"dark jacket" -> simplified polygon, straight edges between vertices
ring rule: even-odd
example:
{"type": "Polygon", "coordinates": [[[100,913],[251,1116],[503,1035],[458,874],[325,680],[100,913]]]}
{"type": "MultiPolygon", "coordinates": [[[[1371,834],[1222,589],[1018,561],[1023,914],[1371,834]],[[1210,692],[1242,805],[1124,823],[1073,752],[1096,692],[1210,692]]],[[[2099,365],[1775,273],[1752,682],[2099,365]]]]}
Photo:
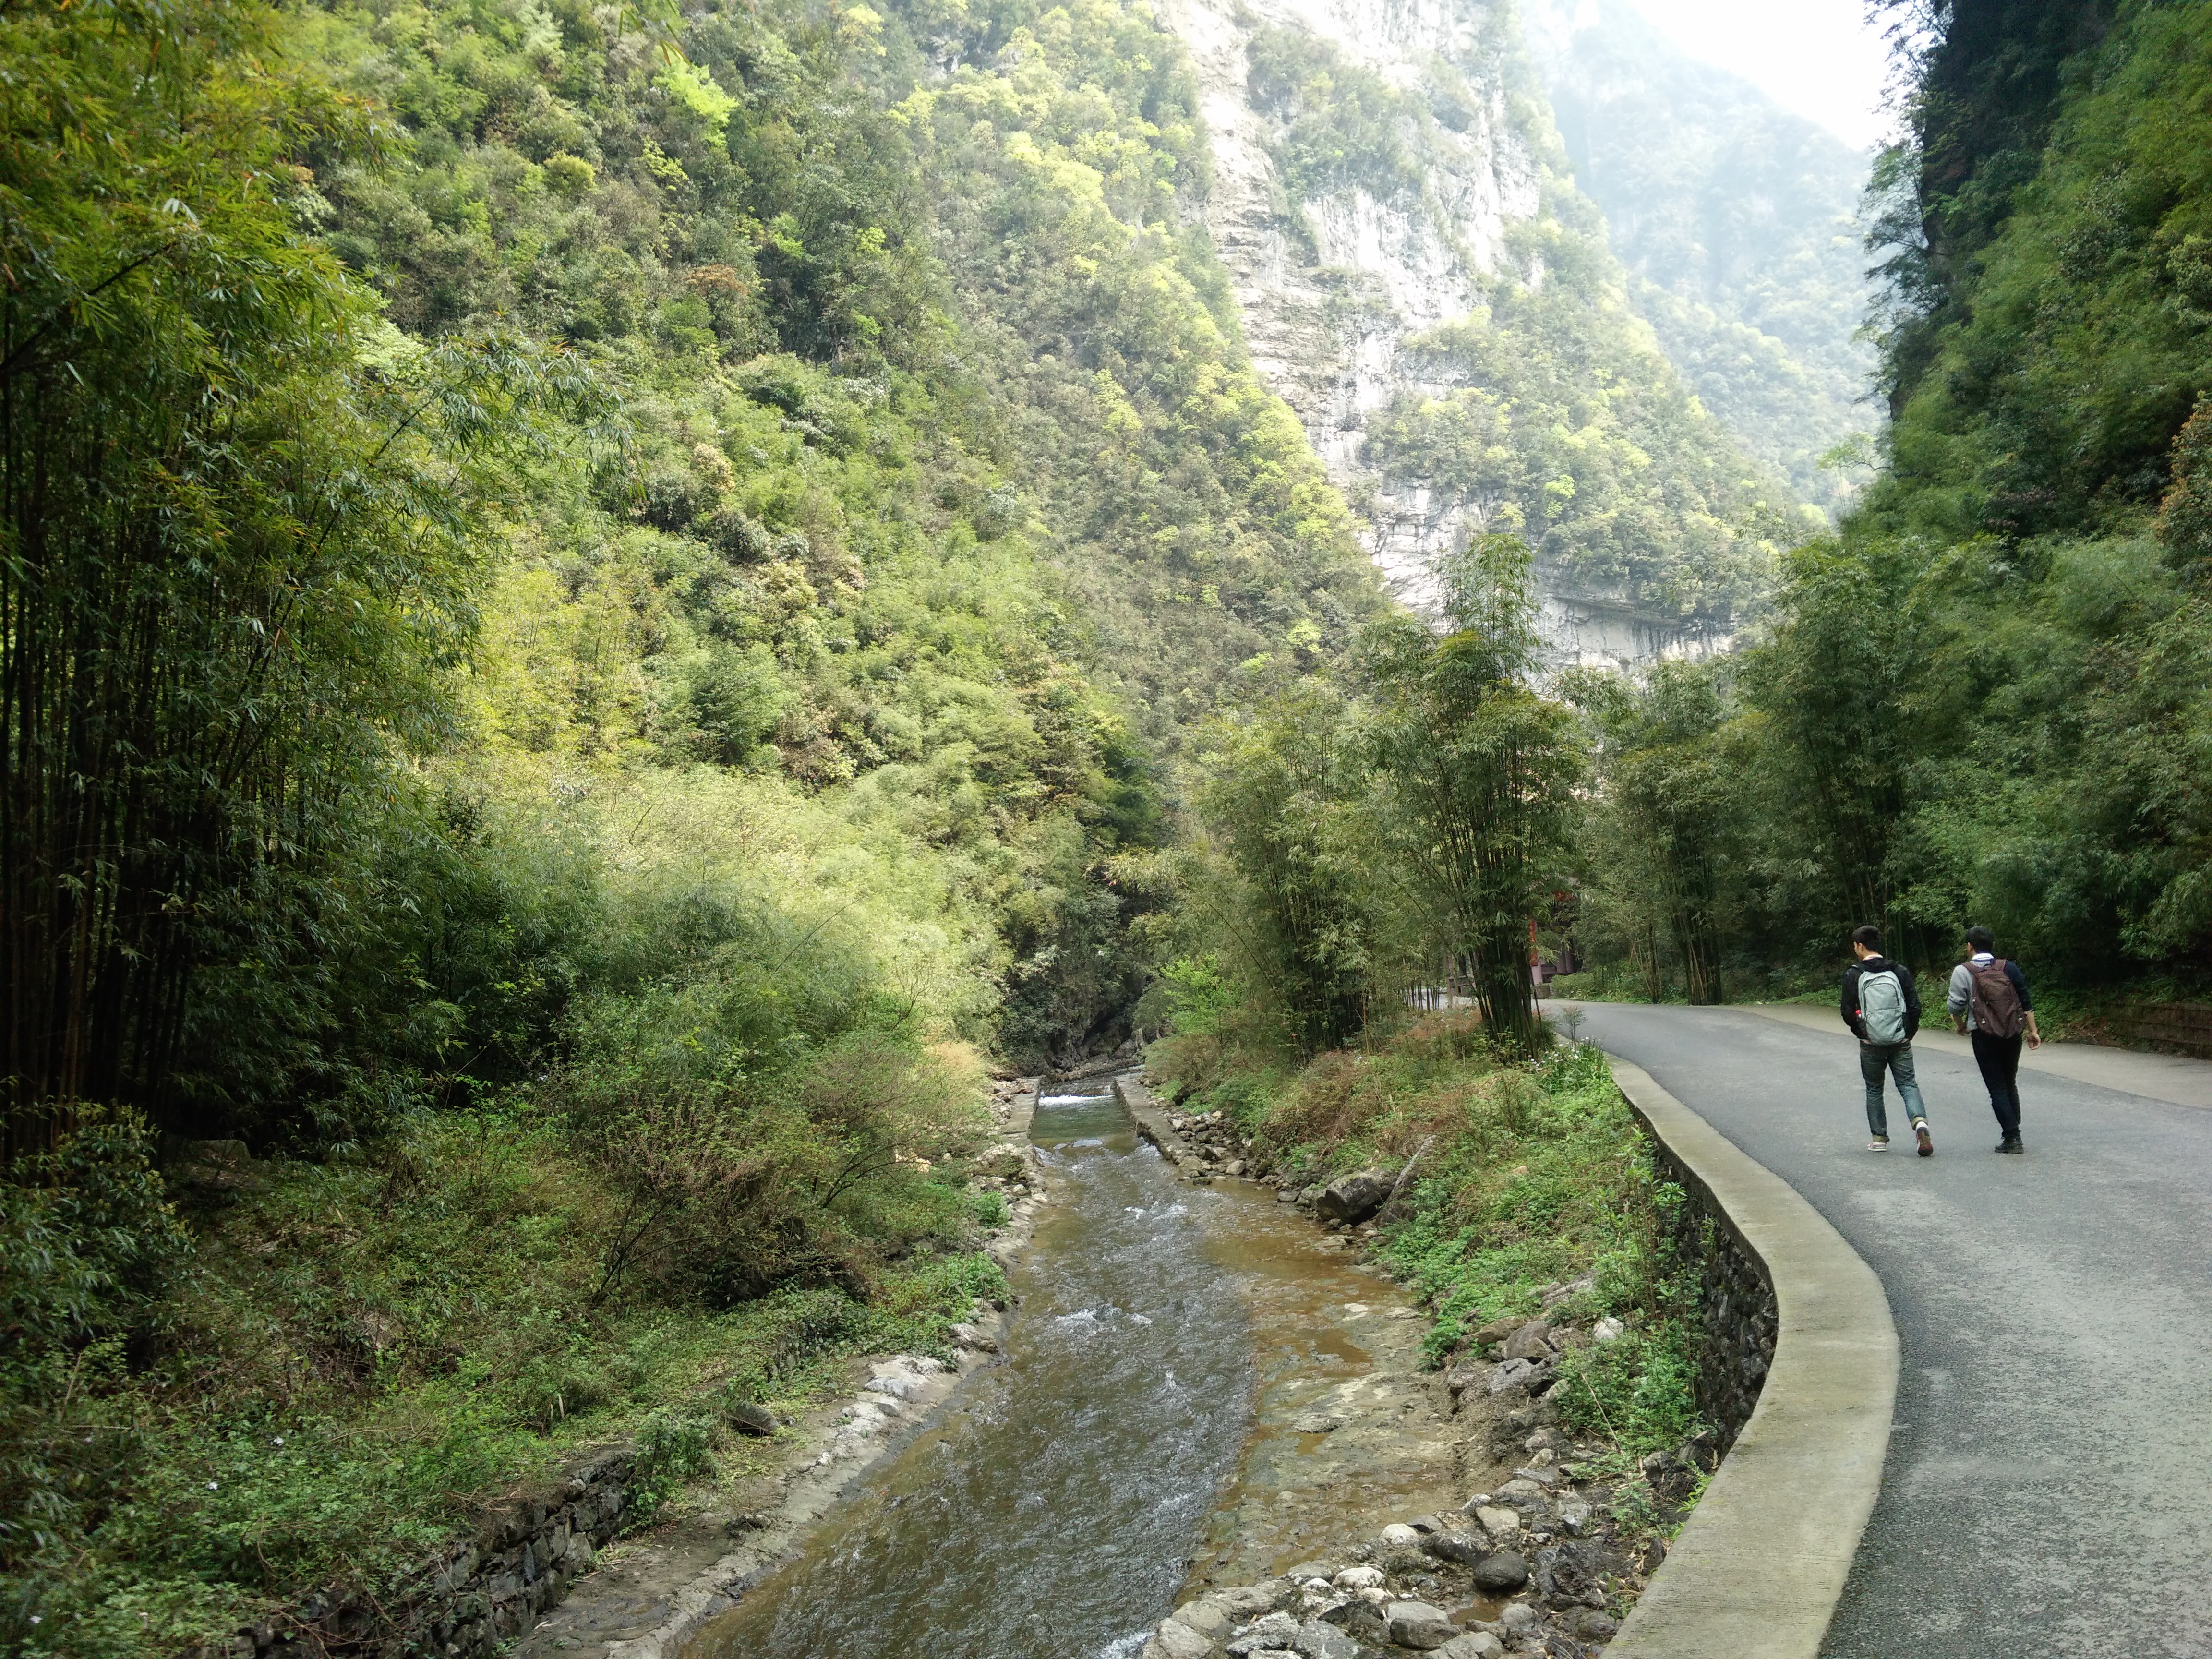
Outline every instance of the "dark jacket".
{"type": "Polygon", "coordinates": [[[1868,1039],[1860,1017],[1859,983],[1863,974],[1890,973],[1901,982],[1905,1012],[1905,1041],[1910,1042],[1917,1033],[1920,1024],[1921,1006],[1913,975],[1903,967],[1877,955],[1856,963],[1844,970],[1840,1009],[1844,1022],[1863,1042],[1868,1039]]]}

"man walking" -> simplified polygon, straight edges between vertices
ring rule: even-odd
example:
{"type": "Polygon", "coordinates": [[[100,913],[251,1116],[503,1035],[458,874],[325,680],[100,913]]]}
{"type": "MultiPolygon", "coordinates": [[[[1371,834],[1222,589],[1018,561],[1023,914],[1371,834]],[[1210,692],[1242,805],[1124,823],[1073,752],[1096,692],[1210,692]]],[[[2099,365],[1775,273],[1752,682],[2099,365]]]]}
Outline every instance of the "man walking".
{"type": "Polygon", "coordinates": [[[2002,1133],[1996,1152],[2016,1155],[2024,1152],[2021,1133],[2021,1105],[2016,1080],[2024,1033],[2028,1047],[2039,1048],[2040,1042],[2027,982],[2015,961],[1994,958],[1994,936],[1987,927],[1973,927],[1966,931],[1970,956],[1953,970],[1946,1001],[1956,1030],[1967,1034],[2002,1133]]]}
{"type": "Polygon", "coordinates": [[[1872,926],[1863,926],[1851,935],[1856,962],[1844,971],[1841,1003],[1842,1019],[1858,1038],[1872,1152],[1884,1152],[1889,1148],[1884,1097],[1884,1072],[1893,1076],[1914,1129],[1920,1157],[1932,1156],[1933,1149],[1911,1044],[1919,1025],[1921,1008],[1914,980],[1907,969],[1880,956],[1881,933],[1872,926]]]}

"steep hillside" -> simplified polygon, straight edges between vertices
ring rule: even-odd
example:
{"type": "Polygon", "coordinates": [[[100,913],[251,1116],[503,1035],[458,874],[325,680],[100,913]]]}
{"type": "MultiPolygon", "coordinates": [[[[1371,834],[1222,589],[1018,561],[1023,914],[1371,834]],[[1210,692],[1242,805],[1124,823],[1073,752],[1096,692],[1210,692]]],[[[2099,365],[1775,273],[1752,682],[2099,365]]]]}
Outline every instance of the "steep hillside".
{"type": "Polygon", "coordinates": [[[1243,6],[1176,0],[1164,13],[1191,52],[1213,151],[1215,179],[1206,209],[1261,369],[1297,410],[1315,446],[1366,520],[1366,544],[1397,591],[1425,600],[1437,556],[1482,528],[1518,530],[1536,549],[1544,637],[1557,660],[1631,661],[1724,646],[1741,611],[1765,592],[1774,547],[1802,528],[1783,480],[1742,453],[1669,367],[1633,311],[1595,208],[1576,190],[1508,8],[1487,3],[1407,11],[1364,3],[1243,6]]]}
{"type": "Polygon", "coordinates": [[[1848,497],[1850,471],[1820,464],[1824,453],[1877,426],[1873,348],[1853,338],[1873,302],[1858,217],[1870,160],[1732,75],[1690,60],[1622,0],[1537,0],[1526,9],[1530,51],[1552,106],[1577,186],[1603,210],[1613,250],[1630,273],[1630,296],[1680,374],[1747,453],[1784,473],[1802,498],[1834,509],[1848,497]]]}

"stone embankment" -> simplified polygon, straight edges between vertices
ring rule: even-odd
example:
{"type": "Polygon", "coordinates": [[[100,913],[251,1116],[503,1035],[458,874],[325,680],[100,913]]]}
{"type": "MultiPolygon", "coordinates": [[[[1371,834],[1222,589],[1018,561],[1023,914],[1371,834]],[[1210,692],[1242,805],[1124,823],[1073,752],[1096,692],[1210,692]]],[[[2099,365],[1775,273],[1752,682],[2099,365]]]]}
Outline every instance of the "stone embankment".
{"type": "MultiPolygon", "coordinates": [[[[1368,1659],[1410,1651],[1475,1659],[1512,1654],[1580,1659],[1602,1652],[1666,1556],[1656,1524],[1675,1517],[1748,1413],[1772,1351],[1773,1301],[1757,1261],[1715,1217],[1703,1187],[1692,1184],[1675,1215],[1672,1247],[1701,1268],[1717,1431],[1631,1467],[1610,1443],[1568,1434],[1553,1393],[1567,1352],[1620,1339],[1624,1327],[1609,1317],[1584,1327],[1558,1316],[1589,1281],[1549,1286],[1540,1316],[1504,1318],[1477,1331],[1443,1377],[1458,1449],[1456,1508],[1395,1517],[1280,1573],[1245,1585],[1198,1587],[1148,1638],[1143,1659],[1187,1659],[1279,1653],[1313,1659],[1368,1659]]],[[[1145,1136],[1193,1183],[1243,1179],[1275,1186],[1277,1202],[1298,1206],[1334,1241],[1356,1252],[1406,1192],[1407,1168],[1358,1171],[1322,1186],[1259,1172],[1253,1146],[1221,1113],[1182,1113],[1127,1081],[1121,1092],[1145,1136]]]]}

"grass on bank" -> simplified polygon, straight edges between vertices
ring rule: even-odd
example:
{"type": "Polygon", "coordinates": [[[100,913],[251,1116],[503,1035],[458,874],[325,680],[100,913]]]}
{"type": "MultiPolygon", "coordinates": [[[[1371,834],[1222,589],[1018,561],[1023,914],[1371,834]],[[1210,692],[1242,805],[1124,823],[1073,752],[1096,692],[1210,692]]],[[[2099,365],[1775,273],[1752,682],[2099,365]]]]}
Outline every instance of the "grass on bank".
{"type": "Polygon", "coordinates": [[[647,1453],[629,1524],[644,1524],[690,1481],[736,1480],[763,1467],[761,1445],[732,1431],[721,1408],[741,1400],[792,1408],[836,1379],[841,1357],[884,1348],[945,1352],[946,1326],[1005,1283],[976,1245],[1000,1200],[968,1192],[961,1158],[877,1177],[845,1216],[851,1244],[834,1267],[761,1296],[723,1302],[687,1279],[669,1228],[641,1226],[635,1186],[591,1156],[557,1114],[520,1100],[507,1109],[426,1117],[371,1157],[247,1165],[245,1194],[203,1213],[179,1216],[126,1126],[93,1125],[43,1187],[15,1185],[0,1244],[0,1467],[13,1566],[0,1593],[0,1651],[22,1656],[149,1656],[283,1615],[289,1603],[328,1584],[384,1593],[501,1496],[526,1491],[593,1444],[633,1438],[647,1453]],[[115,1312],[141,1286],[134,1320],[115,1312]],[[105,1329],[83,1322],[106,1301],[105,1329]],[[89,1193],[108,1212],[82,1213],[89,1193]]]}
{"type": "Polygon", "coordinates": [[[1432,1364],[1449,1364],[1485,1322],[1510,1315],[1539,1315],[1547,1292],[1575,1286],[1548,1314],[1581,1325],[1610,1315],[1628,1327],[1618,1343],[1571,1351],[1551,1395],[1569,1429],[1606,1437],[1630,1456],[1676,1447],[1696,1432],[1696,1284],[1668,1249],[1666,1215],[1685,1195],[1656,1170],[1648,1145],[1594,1046],[1562,1043],[1526,1064],[1498,1060],[1468,1012],[1429,1014],[1371,1037],[1366,1048],[1325,1053],[1303,1063],[1267,1039],[1265,1025],[1218,1011],[1203,1026],[1153,1044],[1148,1060],[1192,1109],[1226,1109],[1255,1139],[1259,1169],[1317,1182],[1364,1167],[1397,1169],[1421,1152],[1409,1204],[1378,1233],[1376,1255],[1431,1312],[1423,1350],[1432,1364]]]}

